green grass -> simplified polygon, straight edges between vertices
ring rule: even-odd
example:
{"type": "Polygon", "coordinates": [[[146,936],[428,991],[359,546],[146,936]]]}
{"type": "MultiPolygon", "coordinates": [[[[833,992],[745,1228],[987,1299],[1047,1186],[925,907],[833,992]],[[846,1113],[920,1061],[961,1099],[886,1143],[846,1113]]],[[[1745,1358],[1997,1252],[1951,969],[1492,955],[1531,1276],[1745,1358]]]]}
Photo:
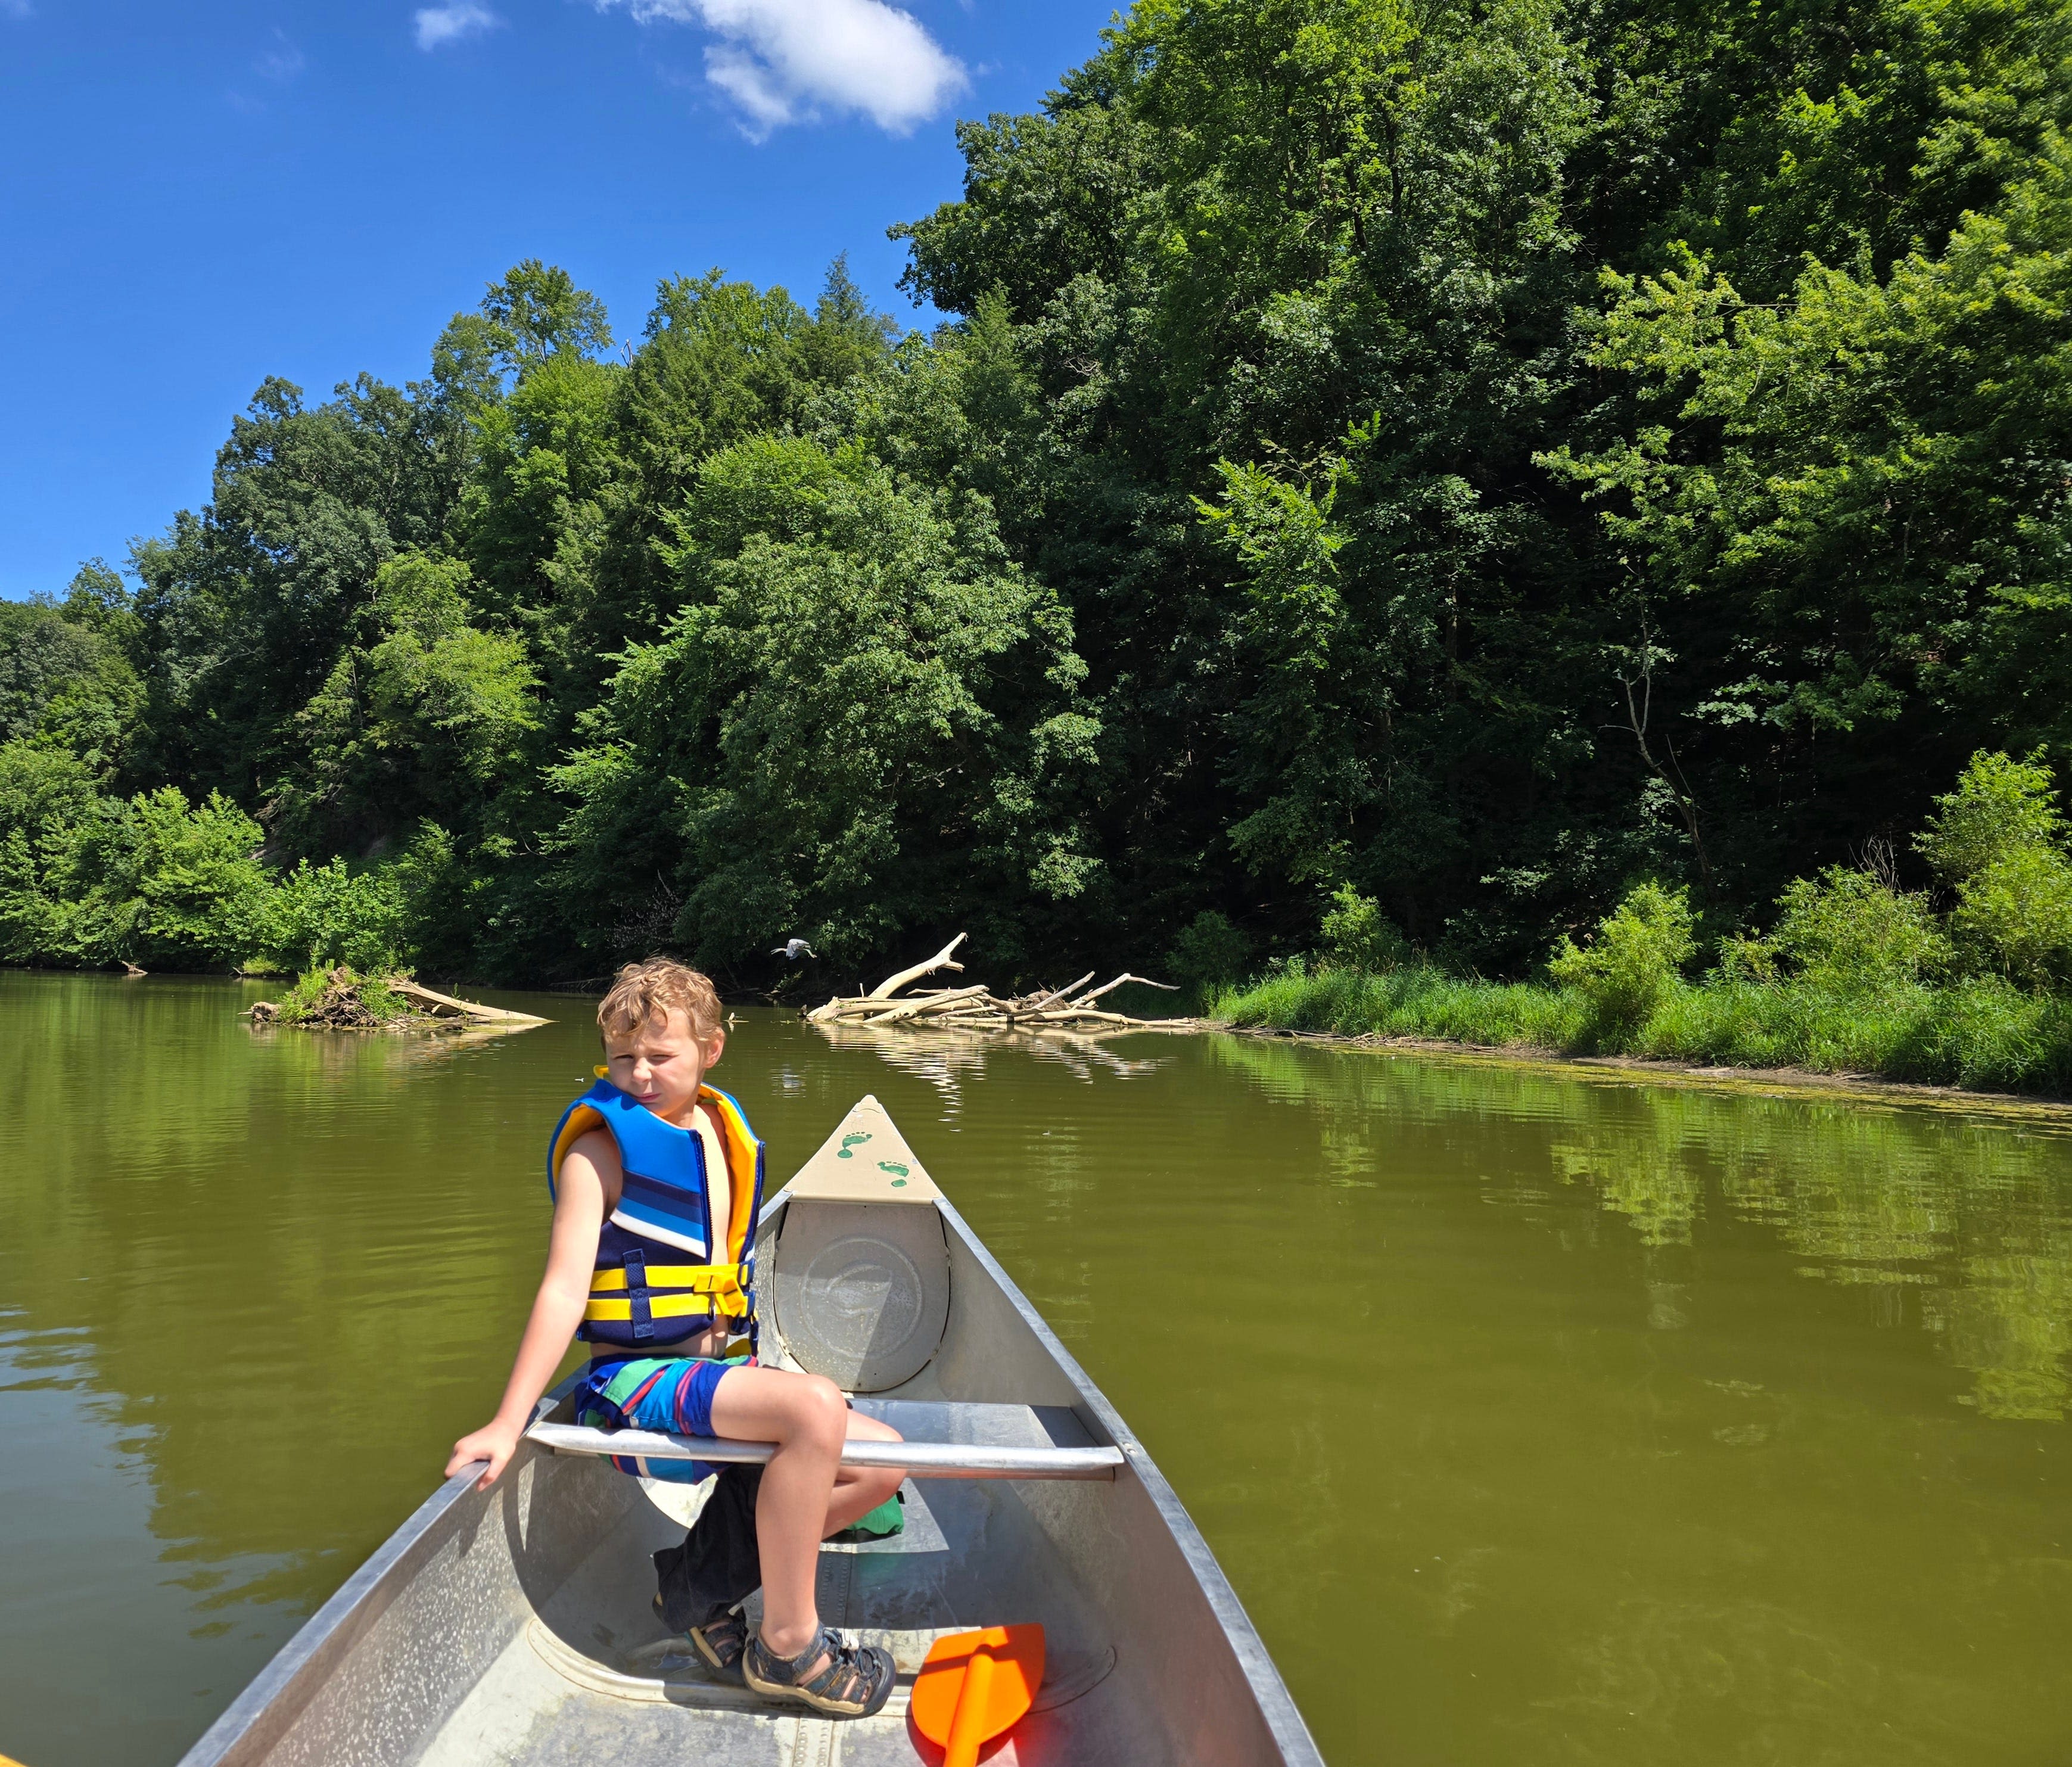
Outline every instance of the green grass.
{"type": "Polygon", "coordinates": [[[1211,996],[1211,1014],[1240,1025],[1344,1034],[1416,1037],[1494,1046],[1634,1055],[1699,1064],[1861,1073],[1896,1080],[2028,1093],[2072,1094],[2072,1001],[1988,980],[1842,995],[1789,982],[1764,984],[1719,980],[1672,986],[1638,1028],[1606,1029],[1579,990],[1530,983],[1494,983],[1449,975],[1433,967],[1409,967],[1381,975],[1333,968],[1276,973],[1211,996]]]}

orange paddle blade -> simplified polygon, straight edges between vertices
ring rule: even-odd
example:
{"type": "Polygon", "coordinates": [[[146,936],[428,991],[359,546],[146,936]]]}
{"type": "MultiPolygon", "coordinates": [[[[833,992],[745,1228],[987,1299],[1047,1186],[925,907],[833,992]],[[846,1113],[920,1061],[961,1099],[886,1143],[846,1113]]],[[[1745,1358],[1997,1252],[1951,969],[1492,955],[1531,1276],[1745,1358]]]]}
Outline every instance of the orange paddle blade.
{"type": "Polygon", "coordinates": [[[968,1767],[980,1745],[1004,1733],[1026,1714],[1042,1683],[1045,1664],[1045,1633],[1042,1625],[1031,1623],[991,1628],[944,1637],[934,1644],[913,1685],[910,1712],[921,1735],[946,1749],[945,1767],[968,1767]]]}

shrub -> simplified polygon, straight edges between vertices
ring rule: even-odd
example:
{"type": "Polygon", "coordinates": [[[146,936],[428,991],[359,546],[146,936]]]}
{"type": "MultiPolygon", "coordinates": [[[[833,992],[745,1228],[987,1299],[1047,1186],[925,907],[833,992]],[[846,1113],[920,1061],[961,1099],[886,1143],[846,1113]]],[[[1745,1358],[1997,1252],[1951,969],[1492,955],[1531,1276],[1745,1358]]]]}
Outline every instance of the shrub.
{"type": "Polygon", "coordinates": [[[1679,984],[1682,968],[1695,951],[1694,923],[1685,889],[1671,890],[1652,881],[1637,886],[1601,923],[1590,944],[1580,947],[1565,935],[1547,966],[1555,983],[1578,990],[1588,1003],[1597,1039],[1603,1043],[1629,1036],[1647,1020],[1679,984]]]}
{"type": "Polygon", "coordinates": [[[278,964],[318,970],[342,963],[360,971],[400,968],[405,956],[408,905],[396,865],[356,871],[335,857],[319,868],[305,860],[280,879],[269,902],[263,949],[278,964]]]}
{"type": "Polygon", "coordinates": [[[1935,799],[1938,807],[1914,843],[1938,877],[1947,883],[1960,886],[2014,850],[2029,847],[2062,845],[2066,830],[2049,770],[2042,764],[2040,751],[2018,762],[2003,753],[1975,752],[1952,791],[1935,799]]]}
{"type": "Polygon", "coordinates": [[[1401,967],[1412,955],[1407,941],[1374,901],[1361,895],[1349,884],[1343,884],[1334,894],[1331,907],[1323,916],[1321,930],[1325,958],[1335,965],[1377,974],[1390,972],[1401,967]]]}
{"type": "MultiPolygon", "coordinates": [[[[1928,902],[1919,894],[1897,891],[1869,872],[1834,866],[1812,879],[1794,879],[1778,899],[1779,919],[1769,943],[1804,983],[1817,988],[1848,996],[1913,985],[1947,968],[1954,952],[1950,942],[1937,927],[1928,902]]],[[[1759,966],[1744,947],[1749,973],[1759,974],[1759,966]]]]}
{"type": "Polygon", "coordinates": [[[1959,938],[1993,970],[2021,985],[2039,989],[2072,978],[2072,863],[2054,846],[2031,843],[2008,849],[1964,881],[1951,923],[1959,938]]]}
{"type": "Polygon", "coordinates": [[[283,1025],[317,1028],[363,1029],[396,1023],[417,1016],[414,1005],[391,990],[384,981],[363,976],[346,965],[331,968],[313,968],[299,976],[286,998],[278,1004],[273,1021],[283,1025]]]}

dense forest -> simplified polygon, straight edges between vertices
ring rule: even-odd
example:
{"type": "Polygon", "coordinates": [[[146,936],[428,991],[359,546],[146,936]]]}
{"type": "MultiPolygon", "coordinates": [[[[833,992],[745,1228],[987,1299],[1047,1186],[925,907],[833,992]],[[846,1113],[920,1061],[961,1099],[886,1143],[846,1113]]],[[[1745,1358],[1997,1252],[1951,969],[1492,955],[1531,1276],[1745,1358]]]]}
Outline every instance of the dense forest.
{"type": "Polygon", "coordinates": [[[903,224],[908,293],[952,318],[925,335],[873,311],[838,261],[814,306],[712,273],[668,277],[631,339],[560,269],[520,264],[435,339],[422,381],[352,380],[323,401],[269,379],[230,427],[206,505],[39,602],[0,606],[0,951],[12,963],[293,967],[334,959],[503,982],[578,981],[657,945],[689,952],[736,987],[771,983],[784,937],[808,938],[831,985],[965,927],[996,984],[1102,957],[1214,983],[1314,948],[1334,913],[1459,974],[1523,975],[1640,886],[1691,906],[1696,949],[1755,951],[1791,880],[1842,868],[1905,902],[1949,886],[1914,840],[1977,752],[2013,756],[2042,815],[2072,739],[2072,7],[2067,0],[1140,0],[1035,113],[962,124],[963,197],[903,224]]]}

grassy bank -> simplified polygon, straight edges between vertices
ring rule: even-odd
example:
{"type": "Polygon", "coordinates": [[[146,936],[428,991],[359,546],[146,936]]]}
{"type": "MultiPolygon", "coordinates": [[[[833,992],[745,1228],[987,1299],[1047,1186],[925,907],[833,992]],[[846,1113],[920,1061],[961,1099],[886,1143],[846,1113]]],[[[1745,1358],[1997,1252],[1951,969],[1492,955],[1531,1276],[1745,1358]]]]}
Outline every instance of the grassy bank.
{"type": "Polygon", "coordinates": [[[2072,1001],[1989,979],[1850,992],[1793,981],[1758,983],[1717,976],[1664,987],[1644,1016],[1609,1019],[1584,988],[1539,983],[1492,983],[1414,964],[1379,973],[1328,966],[1284,970],[1211,996],[1212,1013],[1239,1025],[1342,1034],[1427,1038],[1493,1046],[1634,1056],[1693,1063],[1866,1074],[1893,1080],[2050,1095],[2072,1093],[2072,1001]]]}

